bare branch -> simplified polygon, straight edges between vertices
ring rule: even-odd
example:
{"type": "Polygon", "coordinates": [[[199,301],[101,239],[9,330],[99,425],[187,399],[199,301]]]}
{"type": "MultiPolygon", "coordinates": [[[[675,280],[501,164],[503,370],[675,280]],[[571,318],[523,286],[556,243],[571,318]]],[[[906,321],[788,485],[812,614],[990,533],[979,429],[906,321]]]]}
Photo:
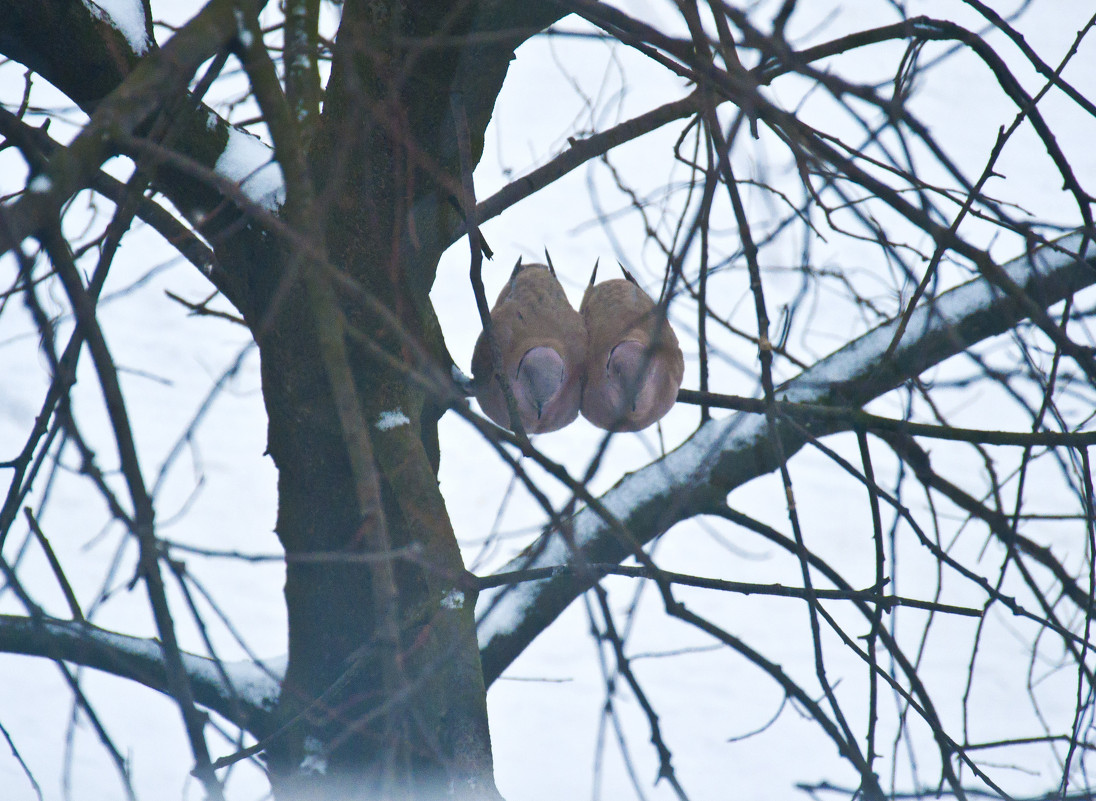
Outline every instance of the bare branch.
{"type": "MultiPolygon", "coordinates": [[[[88,667],[133,680],[156,691],[170,695],[162,647],[156,639],[131,637],[102,629],[87,622],[0,615],[0,652],[48,658],[88,667]]],[[[272,720],[271,713],[280,690],[281,665],[260,665],[253,662],[225,663],[221,665],[234,685],[226,687],[213,659],[182,652],[182,663],[193,688],[196,702],[226,718],[259,739],[269,733],[272,720]]]]}
{"type": "MultiPolygon", "coordinates": [[[[777,397],[799,403],[861,406],[976,342],[1008,330],[1024,317],[1020,308],[981,277],[948,292],[916,310],[890,361],[882,362],[897,323],[884,324],[849,344],[777,389],[777,397]]],[[[706,423],[676,451],[621,480],[600,499],[638,542],[648,542],[680,521],[720,506],[729,490],[775,469],[764,419],[742,413],[706,423]]],[[[480,596],[479,637],[487,682],[493,681],[544,627],[588,586],[569,574],[523,585],[520,589],[487,591],[480,596]]],[[[1080,261],[1072,252],[1086,238],[1079,232],[1004,266],[1003,270],[1032,297],[1049,306],[1096,282],[1096,254],[1080,261]]],[[[589,509],[580,511],[573,520],[574,539],[591,562],[625,558],[611,526],[589,509]]],[[[565,564],[569,553],[556,532],[548,532],[502,570],[511,571],[565,564]]],[[[815,437],[850,429],[849,422],[831,418],[809,429],[815,437]]],[[[804,438],[781,430],[785,453],[790,457],[805,443],[804,438]]]]}

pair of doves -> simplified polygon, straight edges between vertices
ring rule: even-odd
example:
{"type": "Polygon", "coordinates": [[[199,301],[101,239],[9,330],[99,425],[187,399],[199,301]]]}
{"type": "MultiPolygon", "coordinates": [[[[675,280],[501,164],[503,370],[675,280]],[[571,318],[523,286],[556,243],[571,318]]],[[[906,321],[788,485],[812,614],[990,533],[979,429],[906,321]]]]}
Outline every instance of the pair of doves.
{"type": "MultiPolygon", "coordinates": [[[[593,424],[608,431],[639,431],[659,420],[674,405],[684,372],[683,356],[676,337],[661,310],[622,266],[624,277],[595,285],[596,264],[578,312],[572,308],[550,264],[522,265],[520,259],[491,311],[491,325],[500,350],[502,370],[512,392],[522,426],[529,434],[555,431],[573,422],[580,413],[593,424]]],[[[511,427],[505,392],[494,374],[489,339],[484,331],[475,344],[472,362],[474,394],[485,414],[498,425],[511,427]]]]}

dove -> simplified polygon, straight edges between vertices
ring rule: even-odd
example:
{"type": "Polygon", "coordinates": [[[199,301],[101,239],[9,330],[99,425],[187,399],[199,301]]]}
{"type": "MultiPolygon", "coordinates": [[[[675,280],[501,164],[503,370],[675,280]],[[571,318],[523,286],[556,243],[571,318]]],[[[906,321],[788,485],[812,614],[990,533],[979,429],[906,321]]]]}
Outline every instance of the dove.
{"type": "MultiPolygon", "coordinates": [[[[492,328],[501,353],[501,366],[510,384],[522,425],[527,433],[540,433],[558,430],[576,419],[579,412],[586,355],[587,333],[581,316],[571,305],[551,266],[538,264],[522,265],[520,259],[491,311],[492,328]]],[[[497,424],[510,428],[510,418],[504,393],[494,374],[490,345],[485,332],[481,332],[473,352],[472,366],[475,395],[484,413],[497,424]]]]}
{"type": "Polygon", "coordinates": [[[611,431],[639,431],[661,419],[674,404],[683,378],[684,360],[677,339],[664,314],[624,268],[624,278],[611,280],[595,285],[596,265],[580,306],[589,337],[587,365],[581,411],[583,416],[596,426],[611,431]]]}

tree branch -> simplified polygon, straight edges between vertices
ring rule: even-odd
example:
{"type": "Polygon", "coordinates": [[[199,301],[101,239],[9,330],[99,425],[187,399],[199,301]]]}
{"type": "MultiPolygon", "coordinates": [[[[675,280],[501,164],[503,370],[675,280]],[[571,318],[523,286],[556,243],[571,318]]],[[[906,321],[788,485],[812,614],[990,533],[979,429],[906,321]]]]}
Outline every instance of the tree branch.
{"type": "MultiPolygon", "coordinates": [[[[1026,316],[1020,304],[979,277],[917,308],[890,359],[883,360],[898,322],[881,325],[822,360],[776,390],[778,399],[801,403],[859,407],[977,342],[1009,330],[1026,316]]],[[[703,424],[684,444],[657,461],[627,476],[600,498],[605,508],[625,524],[636,541],[644,544],[682,520],[719,508],[730,490],[776,469],[764,417],[741,413],[703,424]]],[[[569,572],[520,586],[484,591],[478,600],[478,631],[486,681],[492,682],[567,605],[590,584],[569,572]]],[[[1085,239],[1080,231],[1006,265],[1001,269],[1032,298],[1047,307],[1096,282],[1096,248],[1088,247],[1084,261],[1073,255],[1085,239]]],[[[571,519],[573,544],[581,550],[580,558],[592,563],[620,561],[628,556],[609,524],[588,507],[571,519]]],[[[571,561],[569,547],[557,533],[550,530],[498,572],[557,566],[571,561]]],[[[851,429],[854,423],[848,418],[819,419],[803,429],[815,438],[851,429]]],[[[783,449],[788,458],[805,444],[805,434],[782,427],[783,449]]]]}
{"type": "Polygon", "coordinates": [[[153,114],[165,97],[174,97],[185,91],[190,78],[202,63],[217,52],[235,33],[232,15],[232,4],[223,0],[213,0],[162,49],[155,51],[141,63],[109,98],[99,104],[91,120],[71,144],[55,153],[38,191],[29,192],[8,208],[8,230],[0,245],[6,250],[42,229],[58,217],[63,204],[74,194],[88,184],[104,161],[115,154],[113,144],[118,133],[131,135],[153,114]]]}
{"type": "Polygon", "coordinates": [[[40,0],[31,4],[20,0],[0,0],[0,51],[44,77],[86,111],[91,112],[99,102],[113,91],[135,67],[151,44],[150,21],[146,20],[145,42],[131,41],[96,4],[54,0],[40,0]],[[138,47],[143,44],[145,50],[138,52],[138,47]]]}
{"type": "MultiPolygon", "coordinates": [[[[149,688],[170,696],[162,647],[157,639],[133,637],[109,631],[88,623],[55,619],[0,615],[0,652],[41,657],[73,663],[132,680],[149,688]]],[[[249,660],[221,665],[233,686],[226,686],[214,660],[184,652],[180,655],[197,702],[260,739],[272,730],[271,713],[279,692],[283,665],[261,666],[249,660]]]]}

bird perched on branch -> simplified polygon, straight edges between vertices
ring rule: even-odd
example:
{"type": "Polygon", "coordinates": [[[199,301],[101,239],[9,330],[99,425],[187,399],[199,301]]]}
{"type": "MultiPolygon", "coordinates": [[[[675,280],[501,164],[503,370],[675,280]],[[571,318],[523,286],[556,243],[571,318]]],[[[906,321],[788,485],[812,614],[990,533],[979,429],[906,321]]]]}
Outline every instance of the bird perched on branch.
{"type": "MultiPolygon", "coordinates": [[[[579,412],[588,336],[583,320],[570,304],[551,266],[536,264],[522,265],[520,257],[510,278],[496,301],[490,316],[492,330],[500,351],[502,371],[508,380],[522,425],[528,434],[558,430],[575,420],[579,412]]],[[[495,375],[489,339],[485,330],[480,335],[474,348],[472,364],[474,393],[485,414],[497,424],[509,428],[510,420],[505,393],[495,375]]]]}
{"type": "Polygon", "coordinates": [[[674,404],[683,378],[684,359],[676,337],[665,316],[665,309],[657,306],[622,265],[624,278],[611,280],[595,285],[596,265],[579,309],[589,336],[588,355],[581,413],[594,425],[610,431],[640,431],[663,417],[674,404]]]}

